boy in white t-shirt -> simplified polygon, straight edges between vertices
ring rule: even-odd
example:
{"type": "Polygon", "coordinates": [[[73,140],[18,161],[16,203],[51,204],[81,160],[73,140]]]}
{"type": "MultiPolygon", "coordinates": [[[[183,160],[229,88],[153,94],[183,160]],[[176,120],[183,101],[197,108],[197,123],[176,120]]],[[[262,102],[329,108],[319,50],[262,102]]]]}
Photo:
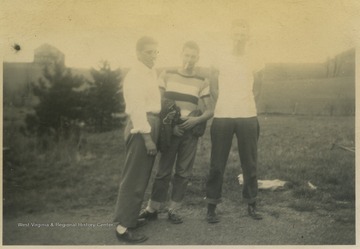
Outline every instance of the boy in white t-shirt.
{"type": "Polygon", "coordinates": [[[260,74],[254,74],[254,59],[247,51],[247,44],[249,36],[249,28],[247,22],[243,20],[237,20],[232,23],[232,36],[233,44],[232,51],[227,54],[222,54],[217,63],[218,82],[214,90],[214,94],[217,99],[211,131],[211,139],[212,143],[210,171],[206,186],[206,198],[208,203],[207,220],[210,223],[220,222],[215,211],[217,204],[221,202],[221,196],[224,172],[231,147],[234,134],[237,136],[238,148],[244,179],[243,192],[242,190],[243,198],[248,204],[248,212],[251,217],[257,220],[263,219],[256,209],[256,198],[258,189],[257,182],[257,143],[259,135],[259,127],[255,99],[260,94],[254,86],[261,79],[260,74]]]}

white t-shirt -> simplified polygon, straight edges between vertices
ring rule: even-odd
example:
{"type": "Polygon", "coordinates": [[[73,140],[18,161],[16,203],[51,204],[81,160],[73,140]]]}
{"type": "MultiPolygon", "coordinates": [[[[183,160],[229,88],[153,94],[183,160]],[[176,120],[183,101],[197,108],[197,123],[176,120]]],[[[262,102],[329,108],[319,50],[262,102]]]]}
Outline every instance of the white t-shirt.
{"type": "Polygon", "coordinates": [[[263,64],[256,62],[255,58],[252,58],[250,53],[238,57],[229,53],[224,53],[218,56],[214,65],[219,71],[218,85],[219,93],[214,113],[214,117],[223,118],[245,118],[257,116],[257,112],[253,93],[254,73],[261,68],[263,64]]]}

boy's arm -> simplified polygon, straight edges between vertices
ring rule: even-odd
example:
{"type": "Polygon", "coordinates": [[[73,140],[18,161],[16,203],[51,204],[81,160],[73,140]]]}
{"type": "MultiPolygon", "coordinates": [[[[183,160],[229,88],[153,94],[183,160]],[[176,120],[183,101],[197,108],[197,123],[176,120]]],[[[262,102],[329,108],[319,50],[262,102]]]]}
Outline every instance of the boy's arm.
{"type": "Polygon", "coordinates": [[[214,113],[214,106],[213,101],[212,101],[210,96],[206,96],[208,97],[203,97],[202,100],[204,104],[205,108],[205,110],[202,115],[197,118],[199,119],[198,123],[200,123],[204,122],[208,120],[212,117],[213,117],[214,113]]]}
{"type": "Polygon", "coordinates": [[[255,101],[257,105],[261,94],[261,90],[263,79],[263,70],[260,70],[254,74],[254,78],[253,91],[255,101]]]}
{"type": "Polygon", "coordinates": [[[218,85],[218,81],[219,71],[214,67],[213,66],[210,70],[210,75],[209,79],[210,87],[210,93],[212,100],[214,104],[217,102],[219,92],[218,85]]]}

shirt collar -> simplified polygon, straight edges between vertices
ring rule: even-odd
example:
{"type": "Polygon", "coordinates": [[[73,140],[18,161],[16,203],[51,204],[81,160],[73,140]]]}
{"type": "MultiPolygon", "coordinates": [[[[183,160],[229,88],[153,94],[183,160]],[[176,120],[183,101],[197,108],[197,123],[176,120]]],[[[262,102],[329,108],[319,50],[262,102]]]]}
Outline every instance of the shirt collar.
{"type": "Polygon", "coordinates": [[[154,67],[151,69],[141,62],[142,61],[137,60],[135,64],[135,67],[145,73],[151,73],[155,71],[154,67]]]}

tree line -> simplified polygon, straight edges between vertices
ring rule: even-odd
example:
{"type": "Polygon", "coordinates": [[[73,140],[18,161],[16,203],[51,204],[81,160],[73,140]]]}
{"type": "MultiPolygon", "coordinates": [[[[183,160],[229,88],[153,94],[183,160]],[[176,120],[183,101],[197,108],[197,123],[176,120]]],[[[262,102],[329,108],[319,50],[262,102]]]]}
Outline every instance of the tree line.
{"type": "Polygon", "coordinates": [[[104,61],[98,69],[91,68],[92,80],[88,80],[79,75],[73,75],[70,69],[58,63],[51,65],[45,66],[43,70],[43,77],[36,82],[32,83],[33,94],[38,98],[38,104],[34,106],[34,113],[28,114],[25,119],[25,129],[22,131],[29,135],[34,135],[41,136],[46,135],[51,136],[57,139],[70,137],[72,130],[85,127],[88,131],[95,132],[104,132],[118,127],[122,124],[114,117],[113,113],[124,113],[125,106],[121,83],[122,77],[120,69],[112,70],[108,62],[104,61]]]}

